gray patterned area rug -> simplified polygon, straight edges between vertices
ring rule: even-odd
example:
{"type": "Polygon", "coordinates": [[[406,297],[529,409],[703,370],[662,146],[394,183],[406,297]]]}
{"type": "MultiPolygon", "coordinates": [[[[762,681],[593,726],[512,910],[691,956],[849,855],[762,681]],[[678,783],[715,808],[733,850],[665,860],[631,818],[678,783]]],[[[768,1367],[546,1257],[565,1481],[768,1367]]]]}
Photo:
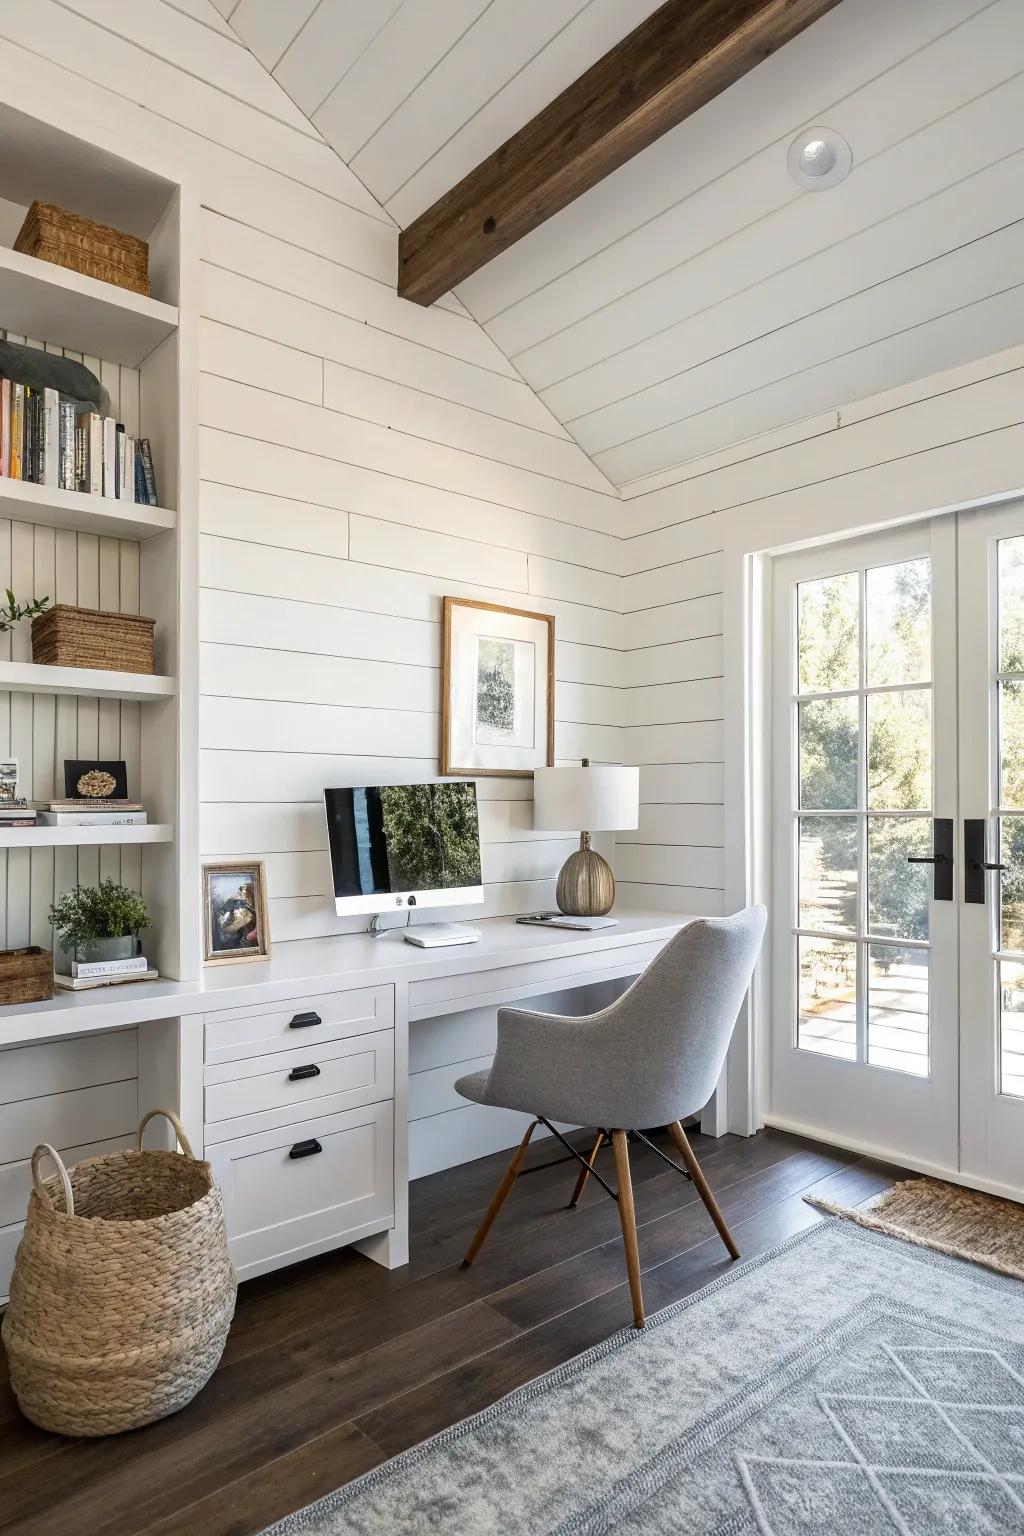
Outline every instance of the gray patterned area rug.
{"type": "Polygon", "coordinates": [[[831,1219],[722,1277],[697,1294],[655,1316],[641,1335],[629,1330],[273,1527],[273,1536],[455,1536],[680,1536],[935,1536],[987,1536],[1024,1532],[1024,1283],[831,1219]]]}

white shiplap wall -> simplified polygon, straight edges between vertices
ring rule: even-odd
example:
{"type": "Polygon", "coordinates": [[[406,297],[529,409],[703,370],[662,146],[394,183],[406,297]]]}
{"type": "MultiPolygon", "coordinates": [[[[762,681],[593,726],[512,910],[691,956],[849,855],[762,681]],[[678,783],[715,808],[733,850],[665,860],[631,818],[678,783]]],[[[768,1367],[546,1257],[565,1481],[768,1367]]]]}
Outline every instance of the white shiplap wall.
{"type": "MultiPolygon", "coordinates": [[[[429,777],[437,766],[440,598],[448,592],[554,612],[557,623],[556,751],[560,757],[621,761],[619,496],[455,299],[426,312],[394,296],[398,229],[205,0],[174,6],[155,0],[42,1],[0,7],[0,95],[29,94],[32,109],[73,129],[75,112],[120,129],[127,144],[153,142],[197,175],[202,199],[202,316],[200,342],[201,602],[201,844],[203,855],[266,857],[274,944],[352,928],[333,915],[322,808],[324,784],[429,777]]],[[[552,903],[555,875],[572,842],[532,832],[529,780],[481,781],[486,912],[516,912],[552,903]]],[[[419,1030],[432,1093],[413,1095],[427,1121],[444,1099],[444,1137],[413,1133],[416,1171],[459,1153],[449,1085],[461,1068],[442,1040],[474,1059],[491,1048],[487,1026],[473,1045],[439,1026],[436,1046],[419,1030]]],[[[467,1106],[466,1156],[506,1140],[507,1128],[484,1129],[467,1106]]]]}
{"type": "Polygon", "coordinates": [[[768,518],[786,518],[792,537],[813,537],[815,530],[862,527],[1006,492],[1024,483],[1024,349],[1017,348],[858,402],[699,461],[637,488],[623,506],[630,531],[624,542],[625,760],[641,762],[641,824],[638,832],[618,834],[617,861],[620,894],[635,904],[705,912],[721,911],[724,898],[723,678],[742,664],[739,655],[722,656],[722,572],[719,552],[735,530],[743,529],[742,548],[758,550],[768,518]]]}

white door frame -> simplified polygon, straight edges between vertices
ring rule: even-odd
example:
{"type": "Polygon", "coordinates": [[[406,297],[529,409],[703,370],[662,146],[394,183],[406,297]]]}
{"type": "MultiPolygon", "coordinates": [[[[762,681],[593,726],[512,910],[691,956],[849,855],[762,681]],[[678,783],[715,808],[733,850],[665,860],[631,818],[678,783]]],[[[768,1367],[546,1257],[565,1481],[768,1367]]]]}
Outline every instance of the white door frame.
{"type": "MultiPolygon", "coordinates": [[[[1024,487],[1017,485],[953,503],[929,502],[928,494],[942,486],[942,470],[936,465],[936,474],[902,495],[898,482],[860,497],[830,496],[830,482],[724,513],[723,572],[725,879],[725,911],[736,911],[753,901],[771,904],[771,839],[772,785],[770,737],[772,594],[773,560],[779,555],[954,513],[996,507],[1023,498],[1024,487]],[[882,514],[866,524],[862,512],[870,504],[882,514]]],[[[737,1024],[727,1062],[714,1099],[705,1112],[703,1128],[713,1134],[752,1134],[763,1125],[772,994],[771,945],[766,942],[737,1024]]]]}

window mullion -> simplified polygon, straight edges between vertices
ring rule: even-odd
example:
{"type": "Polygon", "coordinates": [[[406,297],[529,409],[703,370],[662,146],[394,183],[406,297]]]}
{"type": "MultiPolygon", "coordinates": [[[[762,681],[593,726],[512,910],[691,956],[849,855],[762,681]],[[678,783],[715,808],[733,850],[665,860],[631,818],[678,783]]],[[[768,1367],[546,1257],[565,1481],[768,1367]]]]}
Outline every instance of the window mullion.
{"type": "Polygon", "coordinates": [[[867,694],[866,572],[863,568],[859,571],[859,658],[858,793],[858,868],[856,968],[857,1062],[867,1062],[868,967],[868,849],[867,826],[868,788],[867,694]]]}

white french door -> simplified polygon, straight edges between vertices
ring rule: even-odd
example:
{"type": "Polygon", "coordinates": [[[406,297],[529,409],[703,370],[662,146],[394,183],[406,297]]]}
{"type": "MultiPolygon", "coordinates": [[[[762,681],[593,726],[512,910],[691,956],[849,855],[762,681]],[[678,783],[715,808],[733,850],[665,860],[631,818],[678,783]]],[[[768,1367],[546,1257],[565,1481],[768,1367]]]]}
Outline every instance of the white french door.
{"type": "Polygon", "coordinates": [[[1006,508],[958,516],[960,733],[961,887],[960,928],[961,972],[961,1171],[1024,1198],[1024,570],[1024,503],[1006,508]]]}
{"type": "Polygon", "coordinates": [[[991,513],[966,513],[786,557],[775,562],[773,604],[773,997],[767,1120],[1006,1192],[1024,1192],[1024,505],[991,513]]]}

